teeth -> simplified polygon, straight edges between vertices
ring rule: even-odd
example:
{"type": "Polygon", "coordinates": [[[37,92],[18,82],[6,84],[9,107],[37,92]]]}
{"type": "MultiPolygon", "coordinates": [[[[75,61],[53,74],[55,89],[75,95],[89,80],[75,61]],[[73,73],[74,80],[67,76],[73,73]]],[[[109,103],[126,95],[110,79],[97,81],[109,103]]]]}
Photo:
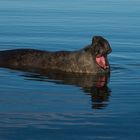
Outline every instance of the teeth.
{"type": "Polygon", "coordinates": [[[109,67],[109,66],[105,66],[104,69],[110,68],[109,67]]]}

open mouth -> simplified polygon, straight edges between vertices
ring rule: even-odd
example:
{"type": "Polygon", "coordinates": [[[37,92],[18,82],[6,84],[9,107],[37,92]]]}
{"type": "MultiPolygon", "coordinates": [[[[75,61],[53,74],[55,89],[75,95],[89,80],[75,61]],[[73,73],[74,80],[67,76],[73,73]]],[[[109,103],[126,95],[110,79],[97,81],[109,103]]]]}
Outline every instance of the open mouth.
{"type": "Polygon", "coordinates": [[[105,56],[101,55],[97,55],[96,58],[96,62],[101,68],[106,69],[110,67],[107,65],[105,56]]]}

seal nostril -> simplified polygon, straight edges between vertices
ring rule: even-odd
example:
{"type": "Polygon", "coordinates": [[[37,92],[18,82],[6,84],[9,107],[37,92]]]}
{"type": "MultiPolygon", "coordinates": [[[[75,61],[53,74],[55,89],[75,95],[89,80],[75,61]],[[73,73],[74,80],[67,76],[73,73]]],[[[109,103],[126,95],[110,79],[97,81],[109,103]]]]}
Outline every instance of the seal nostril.
{"type": "Polygon", "coordinates": [[[112,51],[112,49],[110,47],[107,52],[109,55],[112,51]]]}

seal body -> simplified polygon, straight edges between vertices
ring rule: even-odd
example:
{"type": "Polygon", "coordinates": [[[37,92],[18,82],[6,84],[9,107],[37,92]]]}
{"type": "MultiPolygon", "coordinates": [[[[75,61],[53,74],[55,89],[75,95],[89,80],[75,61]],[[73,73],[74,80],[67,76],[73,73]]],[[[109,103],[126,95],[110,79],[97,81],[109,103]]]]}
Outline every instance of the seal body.
{"type": "Polygon", "coordinates": [[[107,54],[111,53],[111,48],[107,40],[106,41],[103,37],[97,36],[95,36],[92,41],[92,44],[91,44],[84,48],[80,50],[74,51],[58,51],[54,52],[38,50],[34,49],[20,49],[10,50],[0,51],[0,67],[3,67],[15,69],[22,69],[26,70],[33,69],[38,69],[46,71],[58,71],[62,72],[81,73],[106,73],[110,71],[110,68],[109,63],[107,58],[107,54]]]}

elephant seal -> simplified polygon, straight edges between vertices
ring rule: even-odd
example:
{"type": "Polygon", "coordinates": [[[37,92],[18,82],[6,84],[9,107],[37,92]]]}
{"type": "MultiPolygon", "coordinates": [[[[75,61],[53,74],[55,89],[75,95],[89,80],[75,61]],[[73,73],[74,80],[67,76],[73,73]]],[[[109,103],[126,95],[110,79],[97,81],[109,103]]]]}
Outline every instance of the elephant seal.
{"type": "Polygon", "coordinates": [[[0,51],[0,67],[23,70],[36,70],[51,71],[51,72],[56,71],[74,73],[82,73],[91,74],[102,73],[106,73],[110,72],[110,68],[107,56],[112,50],[107,40],[100,36],[96,36],[92,38],[92,43],[82,49],[74,51],[58,51],[54,52],[38,50],[34,49],[18,49],[10,50],[0,51]]]}

